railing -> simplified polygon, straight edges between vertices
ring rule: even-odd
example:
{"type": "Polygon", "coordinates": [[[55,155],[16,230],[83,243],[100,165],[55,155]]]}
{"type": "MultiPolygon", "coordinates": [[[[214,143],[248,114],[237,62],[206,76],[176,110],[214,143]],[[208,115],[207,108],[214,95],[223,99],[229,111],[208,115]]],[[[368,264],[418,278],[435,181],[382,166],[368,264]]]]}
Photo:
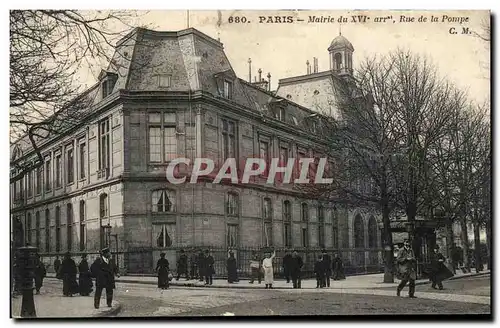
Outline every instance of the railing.
{"type": "MultiPolygon", "coordinates": [[[[193,253],[193,248],[172,247],[167,249],[145,248],[130,249],[124,252],[113,253],[122,274],[143,275],[149,275],[154,274],[155,266],[161,252],[165,252],[170,264],[171,271],[177,272],[177,260],[180,254],[180,250],[184,249],[188,259],[188,271],[190,271],[193,254],[197,255],[200,249],[204,251],[208,249],[213,257],[216,277],[227,277],[227,267],[228,249],[219,247],[205,247],[195,247],[197,252],[193,253]]],[[[335,253],[339,254],[343,261],[345,274],[350,275],[383,272],[383,249],[326,249],[332,260],[335,253]]],[[[250,261],[255,252],[262,260],[264,253],[262,248],[239,248],[232,249],[237,260],[238,273],[240,277],[249,277],[251,272],[250,261]]],[[[314,264],[321,252],[321,248],[304,248],[296,250],[305,263],[302,269],[303,277],[314,277],[314,264]]],[[[274,261],[274,269],[276,278],[283,276],[282,266],[285,253],[285,248],[275,248],[276,254],[274,261]]],[[[56,255],[62,260],[64,252],[60,254],[40,254],[43,261],[47,267],[48,272],[54,272],[53,265],[56,255]]],[[[90,264],[100,255],[96,252],[86,252],[90,264]]],[[[80,262],[79,258],[83,252],[75,252],[71,254],[76,263],[80,262]]]]}

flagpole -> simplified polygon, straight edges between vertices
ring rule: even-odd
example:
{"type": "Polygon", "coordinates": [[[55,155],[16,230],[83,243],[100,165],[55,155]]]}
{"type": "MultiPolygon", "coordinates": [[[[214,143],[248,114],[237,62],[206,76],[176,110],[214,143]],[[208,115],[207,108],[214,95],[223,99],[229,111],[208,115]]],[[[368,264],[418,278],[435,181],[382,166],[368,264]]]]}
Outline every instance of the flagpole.
{"type": "Polygon", "coordinates": [[[189,17],[189,10],[187,10],[187,28],[191,27],[190,26],[189,17]]]}

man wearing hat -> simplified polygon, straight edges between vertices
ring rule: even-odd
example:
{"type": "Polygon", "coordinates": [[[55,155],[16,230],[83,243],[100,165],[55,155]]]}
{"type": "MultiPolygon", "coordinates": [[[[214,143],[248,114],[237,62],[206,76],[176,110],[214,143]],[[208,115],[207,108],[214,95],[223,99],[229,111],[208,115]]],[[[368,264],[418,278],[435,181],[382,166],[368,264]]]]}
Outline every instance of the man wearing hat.
{"type": "Polygon", "coordinates": [[[188,279],[189,281],[188,266],[188,258],[183,249],[181,249],[180,252],[181,253],[177,262],[177,276],[176,280],[179,280],[181,275],[185,275],[187,281],[188,279]]]}
{"type": "Polygon", "coordinates": [[[409,298],[416,298],[414,295],[415,291],[416,269],[416,259],[413,251],[410,245],[409,240],[404,240],[404,247],[400,250],[397,258],[398,270],[398,277],[401,281],[397,288],[397,296],[400,296],[401,291],[409,282],[409,298]]]}
{"type": "Polygon", "coordinates": [[[325,271],[325,279],[326,287],[330,287],[330,278],[332,274],[332,262],[330,257],[324,248],[323,250],[322,248],[322,255],[325,271]]]}
{"type": "Polygon", "coordinates": [[[101,256],[97,258],[94,262],[91,267],[91,272],[92,276],[96,278],[96,289],[94,299],[94,306],[97,310],[100,305],[101,294],[103,289],[106,289],[106,296],[107,306],[110,307],[112,306],[113,294],[113,289],[116,288],[115,283],[115,275],[119,276],[118,272],[112,262],[110,261],[111,255],[109,248],[107,247],[101,250],[101,256]]]}
{"type": "Polygon", "coordinates": [[[434,248],[434,252],[431,256],[431,268],[429,276],[432,283],[432,288],[436,289],[436,284],[441,291],[443,288],[442,281],[449,278],[453,276],[453,274],[444,264],[445,258],[439,251],[439,247],[436,245],[434,248]]]}

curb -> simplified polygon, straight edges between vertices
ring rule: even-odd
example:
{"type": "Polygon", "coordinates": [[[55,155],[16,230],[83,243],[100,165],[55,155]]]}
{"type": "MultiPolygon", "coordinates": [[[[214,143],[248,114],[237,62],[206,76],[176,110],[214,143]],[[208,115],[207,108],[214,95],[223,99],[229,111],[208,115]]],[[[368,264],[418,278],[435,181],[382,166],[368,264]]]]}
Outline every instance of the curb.
{"type": "MultiPolygon", "coordinates": [[[[492,272],[480,272],[478,273],[472,273],[465,276],[466,275],[458,276],[454,276],[450,278],[445,280],[446,281],[463,279],[473,277],[481,276],[486,275],[488,275],[492,272]]],[[[424,281],[416,282],[415,285],[422,285],[431,283],[431,281],[427,280],[424,281]]]]}
{"type": "Polygon", "coordinates": [[[101,311],[93,317],[101,318],[104,317],[109,317],[114,316],[120,312],[122,308],[122,307],[121,303],[117,301],[114,301],[112,302],[116,304],[111,308],[106,310],[101,311]]]}

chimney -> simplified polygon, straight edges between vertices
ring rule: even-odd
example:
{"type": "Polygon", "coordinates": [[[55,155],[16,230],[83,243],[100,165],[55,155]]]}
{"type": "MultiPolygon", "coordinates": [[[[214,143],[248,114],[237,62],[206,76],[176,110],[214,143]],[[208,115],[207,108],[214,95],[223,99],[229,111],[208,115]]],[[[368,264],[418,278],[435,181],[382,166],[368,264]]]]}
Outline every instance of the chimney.
{"type": "Polygon", "coordinates": [[[251,72],[252,74],[251,67],[251,58],[248,59],[249,69],[249,83],[251,83],[251,72]]]}
{"type": "Polygon", "coordinates": [[[261,82],[262,80],[262,70],[263,69],[259,68],[258,73],[258,81],[261,82]]]}
{"type": "Polygon", "coordinates": [[[267,76],[268,80],[268,91],[272,90],[271,89],[271,76],[270,71],[267,76]]]}
{"type": "Polygon", "coordinates": [[[254,76],[254,82],[257,82],[257,78],[258,77],[254,76]]]}
{"type": "Polygon", "coordinates": [[[318,73],[318,59],[315,57],[313,57],[313,69],[314,73],[318,73]]]}
{"type": "Polygon", "coordinates": [[[310,74],[310,64],[308,60],[306,62],[307,70],[307,74],[310,74]]]}

